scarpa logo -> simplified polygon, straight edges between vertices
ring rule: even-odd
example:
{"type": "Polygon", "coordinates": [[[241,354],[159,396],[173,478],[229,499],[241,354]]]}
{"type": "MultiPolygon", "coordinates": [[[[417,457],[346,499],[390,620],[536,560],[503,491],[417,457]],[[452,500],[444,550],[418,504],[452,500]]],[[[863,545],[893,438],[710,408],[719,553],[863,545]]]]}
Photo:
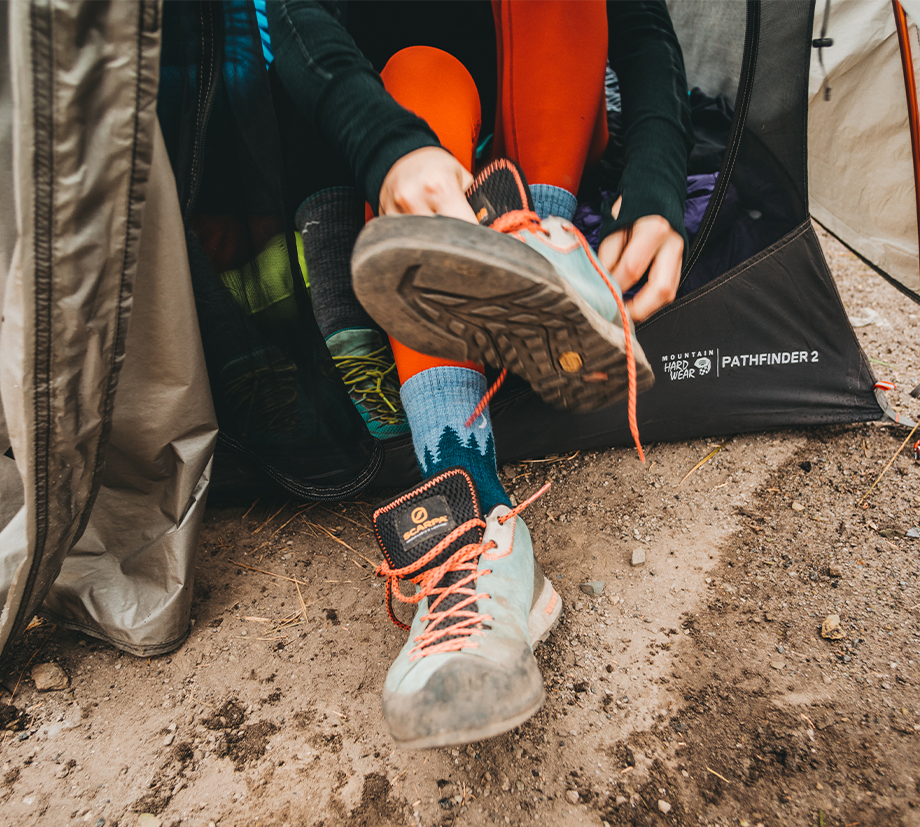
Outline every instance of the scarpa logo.
{"type": "Polygon", "coordinates": [[[694,365],[697,369],[700,376],[704,376],[710,372],[712,364],[710,359],[706,357],[699,357],[694,363],[694,365]]]}
{"type": "Polygon", "coordinates": [[[418,525],[428,519],[428,511],[423,507],[416,507],[411,513],[411,518],[412,522],[418,525]]]}

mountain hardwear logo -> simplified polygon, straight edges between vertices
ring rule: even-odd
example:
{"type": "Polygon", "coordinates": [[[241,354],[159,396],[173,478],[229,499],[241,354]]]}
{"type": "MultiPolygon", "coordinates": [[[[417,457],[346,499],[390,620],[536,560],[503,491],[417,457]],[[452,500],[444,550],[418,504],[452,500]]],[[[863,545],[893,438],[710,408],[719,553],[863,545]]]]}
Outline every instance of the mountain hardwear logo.
{"type": "Polygon", "coordinates": [[[694,363],[694,365],[698,371],[700,376],[705,376],[711,369],[712,364],[710,359],[706,357],[699,357],[694,363]]]}

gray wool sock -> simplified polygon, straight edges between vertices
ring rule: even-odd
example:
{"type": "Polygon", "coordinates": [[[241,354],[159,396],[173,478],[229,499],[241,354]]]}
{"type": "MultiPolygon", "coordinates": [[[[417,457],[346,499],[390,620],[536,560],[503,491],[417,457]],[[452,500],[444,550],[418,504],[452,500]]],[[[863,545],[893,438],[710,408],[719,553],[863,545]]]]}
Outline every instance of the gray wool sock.
{"type": "Polygon", "coordinates": [[[542,219],[552,216],[560,217],[572,221],[577,207],[577,201],[575,196],[567,190],[556,186],[545,184],[531,184],[530,189],[536,214],[542,219]]]}
{"type": "Polygon", "coordinates": [[[375,328],[374,324],[354,295],[351,281],[350,260],[356,239],[364,224],[363,205],[359,200],[355,189],[338,187],[320,191],[303,202],[295,216],[295,226],[302,235],[314,314],[323,337],[327,338],[341,330],[351,328],[375,328]]]}

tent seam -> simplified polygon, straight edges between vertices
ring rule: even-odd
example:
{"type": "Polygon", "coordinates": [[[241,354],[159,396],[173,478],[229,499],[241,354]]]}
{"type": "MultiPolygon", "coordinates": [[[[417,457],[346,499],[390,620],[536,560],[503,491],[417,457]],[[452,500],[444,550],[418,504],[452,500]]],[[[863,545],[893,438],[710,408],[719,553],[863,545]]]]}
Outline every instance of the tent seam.
{"type": "MultiPolygon", "coordinates": [[[[125,229],[115,326],[103,412],[102,429],[97,446],[90,492],[80,520],[80,526],[75,537],[81,536],[87,525],[101,484],[100,476],[111,430],[114,401],[120,370],[119,363],[125,352],[125,331],[128,313],[123,305],[128,294],[133,293],[133,282],[126,277],[132,245],[131,238],[135,212],[134,207],[137,197],[136,189],[138,182],[137,158],[141,111],[140,107],[143,56],[144,18],[148,0],[141,0],[138,4],[138,22],[136,44],[135,81],[130,172],[126,202],[125,229]]],[[[139,239],[139,226],[136,234],[139,239]]]]}

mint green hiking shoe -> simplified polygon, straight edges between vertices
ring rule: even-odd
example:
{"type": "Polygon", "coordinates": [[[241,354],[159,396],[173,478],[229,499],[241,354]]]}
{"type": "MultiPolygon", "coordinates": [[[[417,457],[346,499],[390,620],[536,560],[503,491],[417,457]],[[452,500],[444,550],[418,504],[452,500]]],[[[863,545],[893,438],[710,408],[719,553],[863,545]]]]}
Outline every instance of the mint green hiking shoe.
{"type": "Polygon", "coordinates": [[[525,722],[541,708],[546,693],[532,649],[547,637],[560,619],[561,600],[535,559],[528,529],[515,510],[499,504],[483,521],[473,482],[465,470],[453,467],[375,510],[373,523],[385,560],[376,573],[387,578],[387,606],[391,619],[402,628],[409,628],[409,639],[390,668],[383,690],[383,712],[397,746],[409,749],[431,748],[469,743],[503,733],[525,722]],[[419,604],[411,628],[398,621],[391,606],[394,593],[400,601],[419,604]],[[400,579],[415,583],[417,592],[408,598],[399,592],[400,579]]]}
{"type": "Polygon", "coordinates": [[[505,160],[504,166],[486,168],[467,195],[489,228],[446,217],[386,216],[370,222],[359,235],[351,261],[355,293],[370,315],[394,338],[417,351],[458,361],[468,360],[510,370],[526,379],[540,396],[554,406],[577,412],[603,407],[629,395],[634,410],[635,395],[653,384],[653,372],[635,336],[620,291],[573,223],[553,216],[543,221],[529,208],[528,191],[518,169],[505,160]],[[519,187],[509,185],[508,176],[516,177],[519,187]],[[487,191],[494,181],[496,194],[487,191]]]}
{"type": "Polygon", "coordinates": [[[325,340],[334,363],[339,370],[350,396],[372,435],[381,440],[404,435],[410,431],[400,398],[398,376],[392,352],[377,330],[361,328],[340,330],[325,340]]]}

